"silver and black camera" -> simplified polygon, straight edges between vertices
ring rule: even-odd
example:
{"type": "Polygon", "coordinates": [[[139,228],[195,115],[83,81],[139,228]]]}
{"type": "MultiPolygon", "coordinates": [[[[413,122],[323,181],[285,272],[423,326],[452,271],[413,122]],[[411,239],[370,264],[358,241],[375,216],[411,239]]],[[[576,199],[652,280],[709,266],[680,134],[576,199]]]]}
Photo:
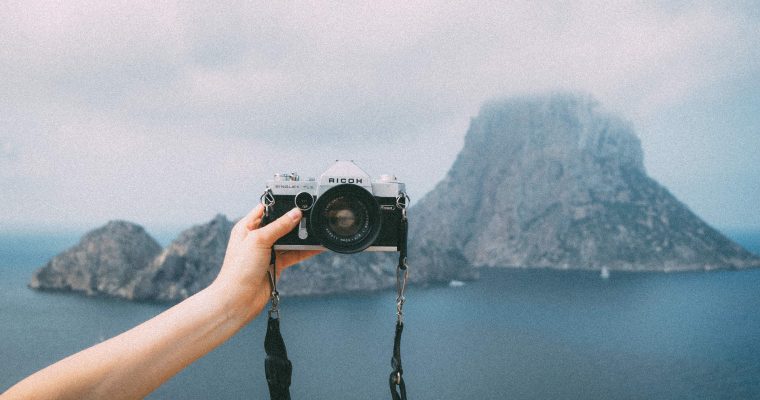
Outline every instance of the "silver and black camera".
{"type": "Polygon", "coordinates": [[[303,217],[298,227],[275,242],[274,248],[281,250],[294,250],[327,249],[341,253],[354,253],[364,251],[397,251],[402,234],[401,223],[405,220],[408,197],[405,193],[405,186],[392,175],[381,175],[379,179],[372,180],[369,175],[351,161],[337,161],[318,178],[301,178],[295,173],[275,174],[274,179],[267,182],[267,189],[261,200],[269,209],[269,220],[276,219],[296,206],[303,211],[303,217]]]}

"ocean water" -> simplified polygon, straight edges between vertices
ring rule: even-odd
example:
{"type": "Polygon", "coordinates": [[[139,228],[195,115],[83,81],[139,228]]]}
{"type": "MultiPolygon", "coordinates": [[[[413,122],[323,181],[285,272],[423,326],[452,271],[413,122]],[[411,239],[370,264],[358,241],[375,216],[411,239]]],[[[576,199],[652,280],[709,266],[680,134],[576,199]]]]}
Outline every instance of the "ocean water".
{"type": "MultiPolygon", "coordinates": [[[[445,286],[413,287],[408,291],[402,353],[409,399],[535,399],[562,398],[605,399],[760,398],[760,270],[681,273],[613,273],[606,281],[593,272],[573,271],[492,269],[483,271],[481,279],[455,288],[445,286]]],[[[63,357],[119,333],[163,311],[166,305],[130,303],[111,299],[90,299],[71,294],[34,292],[25,286],[33,270],[59,251],[76,242],[75,236],[0,235],[0,390],[4,390],[23,377],[63,357]]],[[[394,323],[394,291],[314,298],[285,298],[282,302],[282,329],[294,367],[292,394],[293,399],[387,399],[394,323]]],[[[185,370],[148,397],[152,399],[268,399],[263,371],[265,319],[258,318],[231,340],[185,370]]],[[[738,232],[731,236],[760,254],[760,232],[738,232]]]]}

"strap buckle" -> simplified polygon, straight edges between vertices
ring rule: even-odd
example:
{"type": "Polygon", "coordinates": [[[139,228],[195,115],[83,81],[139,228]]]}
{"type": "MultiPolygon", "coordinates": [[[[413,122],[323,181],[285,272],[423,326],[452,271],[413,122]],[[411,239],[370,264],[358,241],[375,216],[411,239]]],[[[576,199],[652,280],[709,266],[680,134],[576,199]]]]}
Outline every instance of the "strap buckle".
{"type": "Polygon", "coordinates": [[[265,211],[264,216],[269,217],[271,209],[275,203],[275,200],[273,192],[271,188],[267,188],[265,192],[260,196],[260,200],[261,204],[265,206],[265,211]]]}
{"type": "Polygon", "coordinates": [[[402,212],[402,220],[406,220],[407,218],[407,209],[409,204],[411,200],[409,196],[404,192],[399,192],[399,193],[396,198],[396,205],[402,212]]]}
{"type": "Polygon", "coordinates": [[[397,319],[399,323],[403,323],[403,307],[405,300],[405,289],[407,284],[408,274],[408,269],[406,263],[406,258],[403,258],[403,261],[399,265],[396,270],[396,280],[397,296],[396,301],[397,315],[397,319]]]}
{"type": "Polygon", "coordinates": [[[271,291],[270,300],[271,298],[271,306],[269,312],[269,317],[272,318],[279,319],[279,302],[280,298],[276,283],[276,258],[274,249],[272,249],[269,270],[267,271],[270,283],[271,291]]]}

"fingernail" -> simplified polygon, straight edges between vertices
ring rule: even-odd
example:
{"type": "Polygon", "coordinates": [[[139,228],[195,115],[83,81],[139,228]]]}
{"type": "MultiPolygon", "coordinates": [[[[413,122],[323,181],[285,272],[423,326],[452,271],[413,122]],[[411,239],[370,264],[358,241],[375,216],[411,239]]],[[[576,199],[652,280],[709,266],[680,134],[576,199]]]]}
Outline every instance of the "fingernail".
{"type": "Polygon", "coordinates": [[[287,215],[294,221],[296,221],[300,219],[301,215],[301,210],[298,208],[294,208],[288,212],[287,215]]]}

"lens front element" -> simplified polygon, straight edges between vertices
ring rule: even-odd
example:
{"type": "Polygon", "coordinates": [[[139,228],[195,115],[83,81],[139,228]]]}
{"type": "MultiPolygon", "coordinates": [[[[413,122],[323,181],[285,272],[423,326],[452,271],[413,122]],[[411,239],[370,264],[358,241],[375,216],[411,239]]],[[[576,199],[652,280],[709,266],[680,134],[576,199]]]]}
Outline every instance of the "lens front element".
{"type": "Polygon", "coordinates": [[[336,186],[328,190],[318,198],[312,210],[311,216],[313,223],[312,229],[324,246],[333,251],[344,253],[352,253],[362,251],[371,245],[379,234],[381,221],[379,206],[376,199],[366,190],[356,185],[346,184],[336,186]]]}
{"type": "Polygon", "coordinates": [[[365,205],[355,199],[346,196],[342,196],[333,200],[327,205],[325,210],[328,222],[329,232],[335,235],[335,239],[343,241],[352,241],[358,239],[357,235],[361,235],[368,227],[369,218],[368,211],[365,205]]]}

